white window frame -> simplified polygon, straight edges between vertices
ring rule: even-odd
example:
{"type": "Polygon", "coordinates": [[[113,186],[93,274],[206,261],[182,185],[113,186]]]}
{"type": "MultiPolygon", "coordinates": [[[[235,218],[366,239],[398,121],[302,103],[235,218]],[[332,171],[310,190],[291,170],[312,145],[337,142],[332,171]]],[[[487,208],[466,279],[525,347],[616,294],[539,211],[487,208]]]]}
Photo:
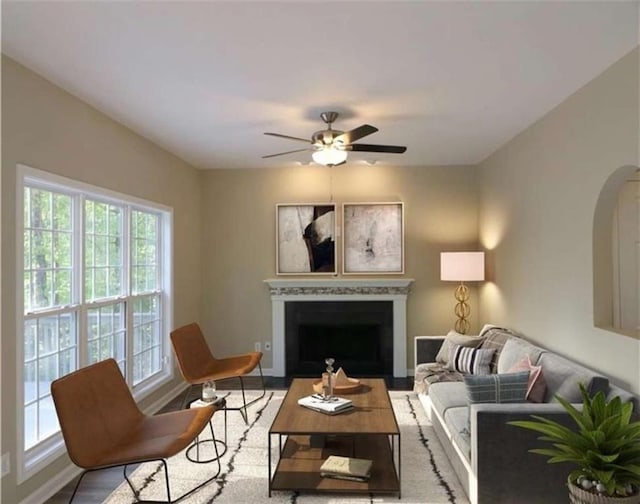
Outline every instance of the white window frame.
{"type": "MultiPolygon", "coordinates": [[[[17,482],[21,484],[66,452],[60,431],[26,451],[24,447],[24,378],[23,374],[24,360],[24,283],[23,279],[24,263],[24,186],[35,186],[48,190],[79,196],[83,203],[84,197],[127,206],[134,210],[153,211],[162,216],[159,231],[159,263],[158,273],[161,280],[160,291],[161,303],[162,367],[160,372],[132,387],[132,394],[136,401],[140,401],[174,378],[174,367],[169,334],[170,329],[173,325],[173,209],[167,206],[70,179],[18,163],[16,189],[16,266],[19,273],[16,279],[16,362],[17,366],[16,385],[17,409],[16,407],[17,434],[16,438],[17,482]]],[[[76,299],[71,305],[78,308],[77,331],[77,367],[86,366],[86,308],[102,304],[103,300],[85,303],[83,298],[84,278],[75,279],[76,299]]],[[[81,211],[74,214],[74,235],[80,232],[80,238],[73,241],[76,277],[81,270],[79,264],[84,265],[84,224],[81,211]]],[[[129,250],[124,250],[127,272],[125,276],[126,294],[122,299],[131,300],[140,295],[130,293],[129,250]]],[[[133,360],[131,355],[127,355],[128,381],[133,379],[132,366],[133,360]]],[[[128,340],[132,341],[133,334],[127,334],[128,340]]]]}

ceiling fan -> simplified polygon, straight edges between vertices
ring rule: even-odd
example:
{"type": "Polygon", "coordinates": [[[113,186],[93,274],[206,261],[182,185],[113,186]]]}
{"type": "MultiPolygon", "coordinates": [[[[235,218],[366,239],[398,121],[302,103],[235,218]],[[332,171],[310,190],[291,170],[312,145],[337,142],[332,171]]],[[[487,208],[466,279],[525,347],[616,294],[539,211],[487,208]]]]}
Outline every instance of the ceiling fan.
{"type": "Polygon", "coordinates": [[[320,113],[320,117],[327,125],[327,129],[317,131],[312,135],[311,140],[282,134],[266,132],[263,134],[303,142],[311,145],[303,149],[299,149],[262,156],[262,158],[269,158],[304,151],[312,151],[312,158],[316,163],[328,166],[337,166],[345,163],[348,151],[391,153],[400,154],[406,151],[406,146],[381,145],[352,143],[379,130],[371,125],[365,124],[346,132],[332,129],[332,123],[337,119],[339,114],[333,111],[320,113]]]}

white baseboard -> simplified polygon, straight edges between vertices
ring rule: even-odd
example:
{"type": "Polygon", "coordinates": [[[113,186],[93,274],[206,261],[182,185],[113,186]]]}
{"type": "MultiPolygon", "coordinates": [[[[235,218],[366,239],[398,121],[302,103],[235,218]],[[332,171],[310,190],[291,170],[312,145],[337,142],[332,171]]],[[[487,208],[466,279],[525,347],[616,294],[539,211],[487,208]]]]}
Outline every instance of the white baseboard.
{"type": "MultiPolygon", "coordinates": [[[[58,492],[72,480],[81,473],[81,469],[70,462],[66,466],[44,485],[39,488],[20,501],[20,504],[41,504],[49,499],[58,492]]],[[[171,400],[186,389],[188,385],[185,383],[180,383],[155,401],[142,410],[146,414],[154,414],[167,404],[171,400]]]]}
{"type": "Polygon", "coordinates": [[[82,470],[70,462],[64,469],[59,472],[51,479],[47,481],[46,485],[40,487],[35,491],[30,494],[19,503],[21,504],[41,504],[49,499],[58,492],[73,479],[80,474],[82,470]]]}

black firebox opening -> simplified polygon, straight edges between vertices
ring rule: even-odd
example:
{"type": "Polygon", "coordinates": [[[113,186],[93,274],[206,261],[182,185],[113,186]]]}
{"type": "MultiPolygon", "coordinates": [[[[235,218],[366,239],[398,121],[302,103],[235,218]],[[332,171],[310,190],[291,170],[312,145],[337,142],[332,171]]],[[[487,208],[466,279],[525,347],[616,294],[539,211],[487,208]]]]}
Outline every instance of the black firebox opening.
{"type": "Polygon", "coordinates": [[[318,377],[326,368],[325,357],[333,357],[335,361],[334,368],[342,367],[349,376],[389,376],[393,374],[393,303],[389,301],[351,301],[333,302],[285,302],[285,337],[286,377],[318,377]]]}

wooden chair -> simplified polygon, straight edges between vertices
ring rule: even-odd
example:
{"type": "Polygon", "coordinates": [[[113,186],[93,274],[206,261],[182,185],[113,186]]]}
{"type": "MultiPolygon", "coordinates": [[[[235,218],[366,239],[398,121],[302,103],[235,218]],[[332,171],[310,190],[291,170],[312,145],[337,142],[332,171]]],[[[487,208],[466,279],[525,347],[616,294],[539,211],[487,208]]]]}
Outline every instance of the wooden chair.
{"type": "Polygon", "coordinates": [[[136,496],[136,490],[127,476],[127,465],[160,460],[164,467],[168,503],[178,502],[215,479],[220,471],[219,461],[217,474],[174,500],[171,499],[168,469],[165,459],[178,453],[191,444],[208,423],[213,433],[210,421],[216,409],[212,406],[149,416],[142,413],[135,402],[118,366],[114,359],[108,359],[76,371],[52,382],[51,391],[67,451],[72,462],[83,469],[69,502],[73,501],[83,477],[89,472],[123,465],[124,477],[136,496]]]}
{"type": "Polygon", "coordinates": [[[171,331],[170,336],[182,376],[190,385],[185,394],[182,404],[183,409],[192,387],[203,384],[208,381],[214,381],[231,378],[239,378],[241,388],[243,403],[242,407],[226,409],[240,411],[245,423],[248,423],[247,412],[247,407],[262,398],[266,392],[261,365],[262,352],[251,352],[221,359],[216,359],[213,355],[198,324],[192,323],[171,331]],[[246,401],[243,377],[253,371],[258,366],[262,384],[262,395],[248,402],[246,401]]]}

